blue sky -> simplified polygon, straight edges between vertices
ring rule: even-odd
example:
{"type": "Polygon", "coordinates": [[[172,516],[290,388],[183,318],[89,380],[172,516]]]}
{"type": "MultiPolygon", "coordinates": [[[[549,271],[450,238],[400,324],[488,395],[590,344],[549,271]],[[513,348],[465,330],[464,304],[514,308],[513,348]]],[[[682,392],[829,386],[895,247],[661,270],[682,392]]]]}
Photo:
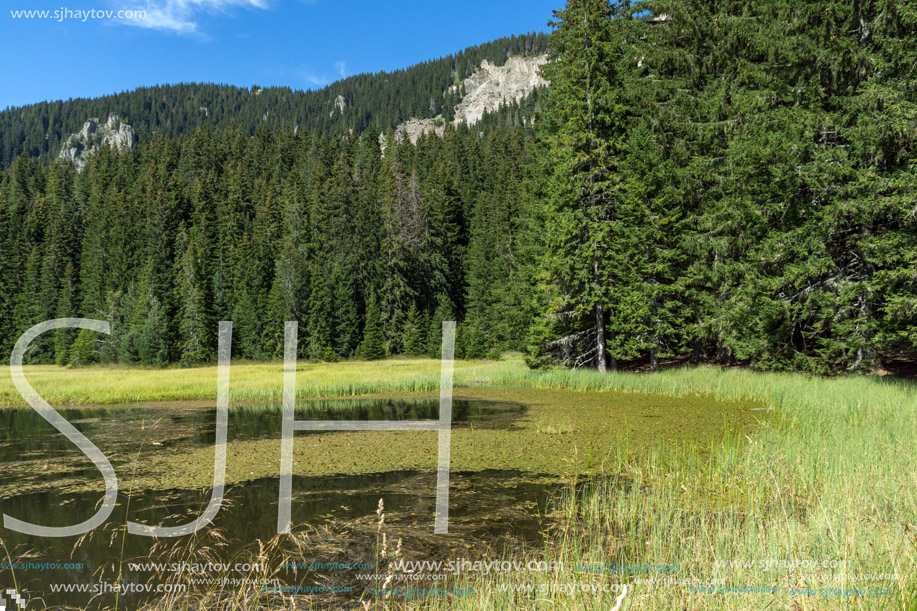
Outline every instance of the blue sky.
{"type": "Polygon", "coordinates": [[[478,0],[415,2],[379,2],[351,0],[3,0],[4,11],[0,16],[0,36],[6,50],[0,82],[0,108],[71,97],[94,97],[148,85],[194,81],[267,86],[281,85],[299,89],[316,88],[347,75],[404,67],[506,35],[546,30],[552,9],[561,7],[563,0],[478,0]],[[24,10],[60,11],[63,18],[13,18],[11,11],[24,10]],[[101,11],[146,10],[146,19],[99,17],[101,11]],[[86,20],[84,11],[97,11],[86,20]]]}

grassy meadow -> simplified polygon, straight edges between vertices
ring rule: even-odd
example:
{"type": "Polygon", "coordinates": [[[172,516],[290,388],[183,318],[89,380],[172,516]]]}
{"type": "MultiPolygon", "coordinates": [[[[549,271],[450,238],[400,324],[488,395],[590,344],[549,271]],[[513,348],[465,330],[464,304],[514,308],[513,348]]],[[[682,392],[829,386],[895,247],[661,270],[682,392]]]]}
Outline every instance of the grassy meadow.
{"type": "MultiPolygon", "coordinates": [[[[24,366],[26,378],[36,391],[52,405],[69,406],[126,403],[137,401],[215,400],[218,368],[214,365],[187,369],[96,366],[77,369],[69,369],[50,365],[24,366]]],[[[378,392],[438,390],[440,381],[440,361],[427,359],[396,358],[382,361],[346,361],[338,363],[310,363],[299,361],[297,371],[297,396],[303,398],[353,396],[378,392]]],[[[282,398],[283,362],[232,362],[230,373],[230,399],[237,401],[278,401],[282,398]]],[[[494,363],[486,361],[455,361],[455,384],[474,384],[494,369],[494,363]]],[[[24,401],[15,388],[9,375],[0,376],[0,407],[25,406],[24,401]]]]}
{"type": "MultiPolygon", "coordinates": [[[[558,523],[542,549],[523,558],[564,562],[563,571],[463,574],[449,586],[474,589],[474,595],[404,599],[395,597],[367,600],[367,608],[622,610],[636,609],[747,610],[916,609],[917,580],[917,385],[910,381],[870,377],[823,378],[710,367],[673,369],[651,374],[559,370],[533,371],[515,356],[501,361],[455,362],[455,394],[497,393],[497,389],[527,389],[527,396],[560,397],[575,391],[583,397],[650,395],[756,403],[761,416],[753,430],[723,434],[703,452],[668,435],[646,441],[640,453],[602,448],[602,475],[583,486],[596,473],[575,460],[564,463],[571,484],[557,501],[558,523]],[[585,570],[583,566],[677,564],[678,572],[663,574],[585,570]],[[573,585],[587,589],[608,584],[607,591],[568,592],[573,585]],[[780,588],[771,594],[736,590],[760,587],[780,588]],[[827,568],[813,568],[810,562],[827,563],[827,568]],[[621,584],[629,584],[622,599],[621,584]]],[[[216,367],[156,370],[101,367],[76,370],[30,365],[25,374],[37,391],[54,406],[158,400],[212,399],[216,391],[216,367]]],[[[354,396],[375,393],[433,393],[439,386],[439,361],[419,359],[395,359],[371,363],[299,364],[298,397],[354,396]]],[[[231,398],[237,400],[281,399],[282,363],[242,363],[231,365],[231,398]]],[[[213,592],[206,601],[178,597],[162,602],[171,608],[302,608],[295,597],[266,598],[255,591],[226,599],[213,592]]],[[[546,436],[564,437],[563,412],[553,411],[531,425],[546,436]]],[[[0,403],[6,406],[22,405],[8,375],[0,379],[0,403]]],[[[603,444],[628,443],[626,438],[607,438],[603,444]]],[[[563,453],[584,452],[583,446],[574,444],[563,453]]]]}
{"type": "Polygon", "coordinates": [[[606,377],[587,371],[520,375],[519,382],[538,386],[647,391],[680,395],[698,393],[724,398],[755,398],[774,408],[774,416],[753,436],[725,439],[706,459],[686,451],[661,448],[644,458],[622,456],[613,469],[632,484],[624,488],[604,482],[586,493],[569,492],[560,503],[566,522],[545,550],[545,558],[564,561],[567,570],[562,573],[520,573],[465,582],[477,592],[473,600],[434,601],[428,607],[507,609],[612,609],[618,601],[618,592],[572,596],[549,593],[572,580],[583,585],[631,583],[620,609],[728,609],[737,611],[751,609],[915,609],[917,592],[917,449],[912,441],[917,431],[917,394],[914,383],[867,377],[824,379],[794,374],[763,374],[746,371],[705,368],[667,371],[656,375],[617,374],[606,377]],[[664,583],[637,583],[653,574],[630,576],[569,570],[578,565],[614,564],[678,564],[678,573],[659,575],[664,583]],[[778,587],[777,593],[716,592],[716,583],[737,588],[778,587]],[[539,595],[500,591],[508,584],[537,584],[539,595]],[[795,564],[790,570],[760,568],[771,559],[795,564]],[[848,563],[836,568],[808,568],[804,561],[848,563]],[[690,584],[714,584],[714,591],[693,591],[690,584]],[[664,584],[665,577],[689,583],[664,584]],[[863,595],[835,594],[862,589],[863,595]],[[880,581],[875,575],[898,576],[880,581]],[[892,592],[870,594],[873,589],[892,592]]]}

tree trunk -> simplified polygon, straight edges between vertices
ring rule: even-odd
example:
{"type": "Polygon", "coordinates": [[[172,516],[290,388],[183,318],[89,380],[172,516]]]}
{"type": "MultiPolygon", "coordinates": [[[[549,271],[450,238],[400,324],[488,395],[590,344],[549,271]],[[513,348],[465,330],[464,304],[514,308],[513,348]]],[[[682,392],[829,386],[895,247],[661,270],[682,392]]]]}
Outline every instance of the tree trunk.
{"type": "Polygon", "coordinates": [[[658,368],[658,357],[657,352],[655,348],[650,348],[650,360],[651,372],[653,373],[657,372],[658,368]]]}
{"type": "Polygon", "coordinates": [[[605,373],[607,370],[607,358],[605,338],[604,313],[603,308],[600,304],[596,304],[596,310],[597,364],[599,373],[605,373]]]}
{"type": "Polygon", "coordinates": [[[700,339],[695,339],[693,343],[693,348],[692,353],[690,359],[691,364],[696,365],[700,363],[702,359],[703,350],[702,343],[700,339]]]}

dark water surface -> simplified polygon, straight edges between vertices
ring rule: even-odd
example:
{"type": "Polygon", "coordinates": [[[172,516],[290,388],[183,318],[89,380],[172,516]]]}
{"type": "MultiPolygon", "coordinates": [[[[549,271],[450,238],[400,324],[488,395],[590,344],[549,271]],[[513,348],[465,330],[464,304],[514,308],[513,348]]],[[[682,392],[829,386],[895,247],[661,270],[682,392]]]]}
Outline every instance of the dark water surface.
{"type": "MultiPolygon", "coordinates": [[[[560,485],[558,481],[512,470],[451,474],[450,535],[433,535],[436,473],[402,471],[370,475],[331,475],[320,477],[294,477],[292,515],[297,532],[308,533],[310,544],[292,555],[302,562],[374,562],[378,540],[377,506],[382,498],[386,515],[384,530],[391,541],[402,537],[406,558],[426,559],[500,557],[504,549],[541,546],[548,502],[560,485]]],[[[106,524],[83,537],[38,538],[2,529],[2,539],[12,561],[39,563],[81,563],[83,568],[17,569],[15,577],[20,590],[52,607],[106,608],[115,605],[114,593],[53,593],[50,585],[115,583],[121,570],[121,583],[155,585],[172,577],[169,572],[138,569],[129,563],[245,562],[258,541],[268,541],[276,536],[279,478],[270,478],[228,485],[222,507],[212,525],[189,537],[157,540],[123,533],[125,520],[164,525],[182,524],[200,515],[209,498],[210,490],[119,490],[119,503],[106,524]]],[[[81,478],[96,482],[102,476],[75,447],[32,410],[0,410],[0,508],[4,514],[44,526],[62,526],[81,522],[94,513],[103,496],[97,491],[75,491],[72,482],[81,478]]],[[[131,406],[58,410],[78,429],[99,446],[120,473],[153,427],[160,445],[183,449],[214,444],[215,409],[178,404],[140,404],[131,406]]],[[[299,402],[296,419],[385,420],[437,419],[439,401],[379,399],[299,402]]],[[[281,413],[278,404],[251,404],[230,409],[228,442],[280,437],[281,413]]],[[[526,410],[520,404],[456,400],[453,409],[455,426],[507,427],[526,410]]],[[[277,572],[282,583],[351,582],[353,576],[304,570],[277,572]]],[[[150,594],[130,594],[119,599],[119,608],[136,609],[150,594]]],[[[3,588],[12,587],[10,570],[5,570],[3,588]]],[[[336,435],[348,433],[296,432],[300,435],[336,435]]],[[[36,599],[28,608],[43,608],[36,599]]],[[[246,577],[229,573],[230,578],[246,577]]]]}

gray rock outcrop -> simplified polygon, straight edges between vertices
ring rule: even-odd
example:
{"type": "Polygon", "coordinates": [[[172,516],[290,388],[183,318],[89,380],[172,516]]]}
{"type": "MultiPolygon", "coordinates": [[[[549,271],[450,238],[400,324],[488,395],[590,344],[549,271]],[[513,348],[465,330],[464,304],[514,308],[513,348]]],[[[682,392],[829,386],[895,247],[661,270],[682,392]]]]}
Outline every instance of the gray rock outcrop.
{"type": "Polygon", "coordinates": [[[64,141],[58,157],[61,161],[71,163],[76,167],[77,171],[82,171],[86,161],[86,157],[97,151],[103,146],[109,146],[118,150],[131,150],[135,144],[137,139],[135,132],[129,124],[123,122],[118,115],[111,114],[105,123],[101,123],[98,118],[92,118],[85,122],[80,132],[72,134],[64,141]]]}
{"type": "MultiPolygon", "coordinates": [[[[492,112],[507,104],[518,102],[536,88],[549,85],[549,82],[540,75],[539,68],[548,61],[546,55],[528,57],[515,56],[508,58],[504,66],[496,66],[485,59],[478,70],[463,82],[465,95],[455,109],[454,124],[466,123],[469,127],[475,124],[487,113],[492,112]]],[[[412,118],[398,125],[394,132],[397,138],[407,138],[414,144],[422,134],[433,132],[442,135],[445,123],[440,115],[431,119],[412,118]]],[[[454,92],[458,90],[458,86],[452,86],[447,92],[454,92]]]]}

